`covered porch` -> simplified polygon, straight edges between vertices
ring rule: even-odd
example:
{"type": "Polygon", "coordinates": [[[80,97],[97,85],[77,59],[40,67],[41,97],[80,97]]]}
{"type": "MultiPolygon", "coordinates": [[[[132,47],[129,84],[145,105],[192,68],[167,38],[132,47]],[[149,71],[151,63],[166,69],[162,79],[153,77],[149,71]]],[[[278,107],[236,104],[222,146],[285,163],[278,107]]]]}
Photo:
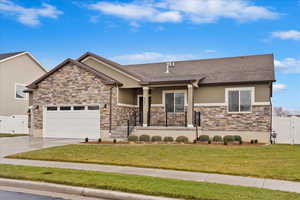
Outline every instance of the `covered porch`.
{"type": "Polygon", "coordinates": [[[189,83],[175,84],[167,84],[147,85],[140,88],[119,88],[118,102],[124,106],[130,106],[135,108],[133,113],[128,113],[128,123],[133,127],[153,129],[154,128],[165,128],[170,127],[192,128],[196,126],[200,126],[201,118],[200,112],[194,112],[194,88],[198,87],[197,82],[187,82],[189,83]],[[133,105],[128,105],[130,103],[133,105]]]}

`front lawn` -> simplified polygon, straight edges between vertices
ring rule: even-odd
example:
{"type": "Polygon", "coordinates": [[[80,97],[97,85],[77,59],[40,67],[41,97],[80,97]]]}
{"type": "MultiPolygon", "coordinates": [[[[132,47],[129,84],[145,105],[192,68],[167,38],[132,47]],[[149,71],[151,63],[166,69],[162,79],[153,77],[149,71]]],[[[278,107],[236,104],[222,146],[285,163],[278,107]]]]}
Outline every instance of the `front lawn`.
{"type": "Polygon", "coordinates": [[[45,149],[9,156],[11,158],[62,161],[107,164],[144,167],[194,171],[214,173],[228,174],[246,176],[263,177],[296,181],[300,181],[300,146],[282,145],[256,146],[226,146],[192,145],[92,145],[80,144],[78,145],[69,145],[45,149]]]}
{"type": "Polygon", "coordinates": [[[11,137],[24,136],[28,136],[25,134],[16,134],[4,133],[0,133],[0,138],[3,137],[11,137]]]}
{"type": "Polygon", "coordinates": [[[143,176],[129,175],[113,173],[107,173],[90,171],[63,169],[34,167],[24,166],[6,165],[0,164],[0,177],[6,178],[19,179],[56,183],[77,186],[89,187],[101,189],[113,190],[151,195],[162,196],[186,199],[203,200],[250,200],[254,199],[275,200],[300,200],[300,194],[277,191],[247,187],[234,186],[218,184],[176,180],[174,179],[158,178],[143,176]]]}

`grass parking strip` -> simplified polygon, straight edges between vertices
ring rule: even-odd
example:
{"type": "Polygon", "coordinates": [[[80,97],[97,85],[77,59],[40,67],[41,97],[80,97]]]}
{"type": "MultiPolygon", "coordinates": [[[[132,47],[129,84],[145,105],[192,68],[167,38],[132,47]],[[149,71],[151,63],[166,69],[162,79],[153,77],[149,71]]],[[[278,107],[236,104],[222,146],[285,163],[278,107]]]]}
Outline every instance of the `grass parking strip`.
{"type": "Polygon", "coordinates": [[[275,200],[300,200],[300,194],[278,191],[248,187],[234,186],[219,184],[208,183],[189,181],[182,181],[174,179],[158,178],[143,176],[119,174],[79,170],[48,168],[0,164],[0,177],[5,178],[18,179],[47,182],[61,184],[94,188],[119,191],[142,194],[177,198],[201,200],[250,200],[254,199],[275,200]]]}
{"type": "Polygon", "coordinates": [[[0,138],[3,137],[14,137],[23,136],[27,136],[29,135],[23,134],[16,134],[4,133],[0,133],[0,138]]]}

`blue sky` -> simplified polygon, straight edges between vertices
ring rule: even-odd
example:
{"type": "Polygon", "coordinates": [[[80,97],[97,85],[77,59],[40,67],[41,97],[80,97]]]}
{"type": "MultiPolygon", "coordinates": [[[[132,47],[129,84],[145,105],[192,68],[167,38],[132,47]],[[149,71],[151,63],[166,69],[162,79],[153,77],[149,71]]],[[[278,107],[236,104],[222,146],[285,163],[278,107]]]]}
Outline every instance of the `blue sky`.
{"type": "Polygon", "coordinates": [[[126,0],[87,0],[83,1],[75,0],[0,0],[0,52],[29,51],[48,69],[50,69],[68,57],[77,58],[87,50],[124,64],[174,60],[194,59],[274,53],[276,61],[276,82],[274,90],[273,104],[293,110],[300,110],[300,0],[173,0],[142,0],[138,1],[126,0]]]}

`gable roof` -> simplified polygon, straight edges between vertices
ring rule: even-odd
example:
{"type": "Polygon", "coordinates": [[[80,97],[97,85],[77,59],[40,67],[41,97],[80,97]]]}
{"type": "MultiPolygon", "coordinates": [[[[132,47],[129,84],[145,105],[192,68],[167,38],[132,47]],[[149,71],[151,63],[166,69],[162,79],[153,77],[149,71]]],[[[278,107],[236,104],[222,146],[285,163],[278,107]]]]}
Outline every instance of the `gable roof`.
{"type": "Polygon", "coordinates": [[[32,89],[36,89],[38,84],[51,75],[63,67],[68,64],[72,64],[84,69],[92,73],[103,80],[104,83],[109,85],[111,84],[115,84],[122,85],[121,83],[116,80],[115,80],[100,72],[89,66],[72,59],[68,58],[54,68],[50,71],[39,78],[29,85],[26,87],[32,89]]]}
{"type": "Polygon", "coordinates": [[[15,56],[19,54],[26,53],[23,51],[19,52],[4,53],[0,54],[0,61],[2,61],[8,58],[15,56]]]}
{"type": "Polygon", "coordinates": [[[265,54],[263,55],[244,56],[210,59],[195,60],[183,61],[175,61],[175,67],[169,67],[169,73],[165,73],[166,69],[166,62],[153,63],[129,65],[124,66],[124,69],[128,71],[137,73],[143,77],[147,77],[144,81],[149,83],[149,84],[161,81],[191,80],[194,79],[198,80],[203,79],[200,84],[216,84],[235,83],[258,82],[271,82],[275,81],[274,66],[274,59],[273,54],[265,54]]]}
{"type": "Polygon", "coordinates": [[[21,52],[16,52],[6,53],[0,54],[0,63],[14,58],[18,56],[24,55],[28,55],[44,72],[48,72],[47,71],[39,62],[39,61],[28,52],[24,51],[19,51],[21,52]]]}
{"type": "Polygon", "coordinates": [[[90,57],[95,58],[95,59],[107,64],[112,67],[116,69],[117,70],[119,70],[124,73],[140,81],[144,80],[146,78],[133,71],[129,71],[124,68],[124,66],[119,64],[115,62],[90,52],[87,52],[76,60],[79,62],[81,62],[88,57],[90,57]]]}

